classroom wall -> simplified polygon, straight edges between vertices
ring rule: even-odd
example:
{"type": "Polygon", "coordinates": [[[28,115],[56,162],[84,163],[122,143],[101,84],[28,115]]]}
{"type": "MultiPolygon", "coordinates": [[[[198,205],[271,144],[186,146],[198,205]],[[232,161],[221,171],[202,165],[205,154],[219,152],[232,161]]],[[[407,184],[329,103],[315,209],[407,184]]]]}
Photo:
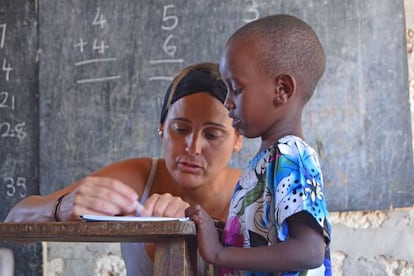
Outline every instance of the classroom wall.
{"type": "MultiPolygon", "coordinates": [[[[332,212],[331,217],[333,232],[331,250],[334,276],[351,275],[389,275],[410,276],[414,275],[414,206],[407,208],[393,208],[383,211],[332,212]]],[[[118,244],[79,244],[43,243],[45,255],[44,270],[45,275],[126,275],[118,244]]],[[[407,36],[407,53],[409,68],[409,83],[411,99],[412,117],[414,122],[414,0],[405,0],[407,36]]]]}
{"type": "MultiPolygon", "coordinates": [[[[414,206],[407,208],[391,209],[384,211],[379,211],[365,212],[361,211],[355,212],[337,212],[331,213],[331,220],[333,224],[332,258],[334,271],[334,275],[338,276],[347,275],[376,275],[409,276],[414,275],[414,206]]],[[[410,0],[404,0],[405,8],[407,36],[407,51],[409,78],[410,98],[412,121],[414,123],[414,1],[410,0]]]]}
{"type": "MultiPolygon", "coordinates": [[[[391,209],[383,211],[331,212],[333,231],[331,249],[334,273],[336,275],[410,275],[414,274],[414,212],[414,207],[391,209]]],[[[44,263],[44,275],[124,275],[125,271],[119,249],[119,245],[115,243],[107,244],[84,243],[80,244],[64,243],[43,243],[44,263]]],[[[412,0],[405,0],[407,27],[407,53],[409,68],[409,85],[412,97],[411,101],[413,104],[414,86],[414,55],[413,51],[414,35],[414,4],[412,0]]],[[[16,262],[16,266],[21,266],[26,264],[16,262]]]]}

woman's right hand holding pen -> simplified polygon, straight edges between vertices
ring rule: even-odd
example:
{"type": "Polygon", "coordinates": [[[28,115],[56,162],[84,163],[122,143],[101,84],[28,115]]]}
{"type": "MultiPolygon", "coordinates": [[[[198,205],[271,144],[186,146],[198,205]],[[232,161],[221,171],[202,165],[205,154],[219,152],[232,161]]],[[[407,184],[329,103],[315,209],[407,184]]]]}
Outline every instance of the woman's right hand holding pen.
{"type": "Polygon", "coordinates": [[[76,188],[63,197],[58,210],[57,216],[61,221],[74,220],[79,220],[81,216],[86,214],[90,215],[121,216],[133,216],[137,215],[144,216],[177,217],[184,217],[185,209],[190,206],[187,202],[183,201],[181,197],[171,195],[170,193],[160,194],[154,193],[147,199],[144,205],[138,204],[139,196],[132,188],[121,181],[113,178],[94,176],[88,176],[76,183],[76,188]]]}
{"type": "Polygon", "coordinates": [[[63,221],[72,220],[79,220],[81,216],[86,214],[93,215],[103,215],[107,216],[124,215],[135,215],[136,209],[136,203],[138,199],[138,194],[130,187],[119,180],[113,178],[94,176],[88,176],[76,183],[76,188],[68,194],[64,196],[58,210],[58,218],[63,221]]]}

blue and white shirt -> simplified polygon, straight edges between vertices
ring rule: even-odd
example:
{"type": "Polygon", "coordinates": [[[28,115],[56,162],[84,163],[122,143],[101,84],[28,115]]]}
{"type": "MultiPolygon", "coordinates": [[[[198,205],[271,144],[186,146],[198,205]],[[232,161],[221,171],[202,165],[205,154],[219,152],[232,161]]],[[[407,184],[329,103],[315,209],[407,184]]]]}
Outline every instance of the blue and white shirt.
{"type": "MultiPolygon", "coordinates": [[[[321,228],[329,244],[331,228],[328,216],[327,206],[323,190],[323,181],[320,167],[316,152],[297,136],[285,136],[269,148],[259,153],[249,162],[249,166],[243,173],[236,187],[232,197],[229,214],[223,234],[223,241],[226,246],[247,247],[267,246],[285,241],[289,238],[289,231],[286,219],[299,212],[306,211],[312,216],[321,228]]],[[[221,267],[220,275],[306,275],[308,271],[287,272],[279,274],[264,272],[257,272],[237,271],[221,267]]],[[[331,275],[331,266],[329,249],[327,249],[323,266],[312,270],[312,275],[331,275]]]]}

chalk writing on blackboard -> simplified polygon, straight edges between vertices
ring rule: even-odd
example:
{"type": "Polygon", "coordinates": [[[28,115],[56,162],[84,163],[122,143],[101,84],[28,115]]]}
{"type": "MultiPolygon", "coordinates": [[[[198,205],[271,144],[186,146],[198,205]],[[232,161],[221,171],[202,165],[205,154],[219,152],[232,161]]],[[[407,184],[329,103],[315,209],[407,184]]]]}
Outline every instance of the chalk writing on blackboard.
{"type": "Polygon", "coordinates": [[[0,48],[1,50],[4,46],[5,41],[6,29],[6,24],[4,23],[2,24],[0,24],[1,33],[0,40],[0,48]]]}
{"type": "Polygon", "coordinates": [[[27,191],[26,178],[18,176],[16,178],[10,177],[4,177],[4,182],[6,189],[6,193],[7,197],[13,197],[17,196],[20,198],[25,198],[27,195],[27,191]]]}
{"type": "MultiPolygon", "coordinates": [[[[24,121],[18,122],[4,121],[0,121],[0,136],[2,139],[11,138],[16,138],[22,141],[27,135],[24,129],[26,124],[24,121]]],[[[0,109],[8,109],[15,110],[16,96],[9,91],[5,90],[6,91],[0,91],[0,109]]],[[[2,72],[4,73],[2,77],[8,83],[11,79],[11,74],[10,74],[13,69],[5,53],[3,57],[2,68],[2,72]]],[[[5,47],[6,39],[6,33],[7,25],[4,23],[0,24],[0,28],[1,32],[0,37],[0,49],[3,49],[5,47]]]]}
{"type": "MultiPolygon", "coordinates": [[[[96,55],[92,58],[83,59],[74,63],[75,67],[82,67],[93,64],[108,65],[112,69],[111,64],[117,60],[116,57],[110,57],[106,56],[110,47],[104,40],[99,40],[97,37],[93,38],[91,45],[82,37],[80,37],[77,42],[72,46],[76,49],[82,54],[85,50],[85,47],[92,47],[92,52],[96,55]]],[[[117,80],[122,77],[118,74],[109,75],[90,77],[91,76],[76,79],[76,83],[79,84],[101,82],[117,80]]],[[[91,22],[91,26],[104,30],[108,23],[101,11],[100,7],[98,6],[94,17],[91,22]]]]}
{"type": "MultiPolygon", "coordinates": [[[[174,36],[174,31],[179,24],[179,18],[175,12],[175,4],[163,5],[163,11],[161,29],[167,32],[167,35],[164,41],[162,49],[163,49],[163,55],[165,54],[166,56],[151,59],[150,62],[151,65],[158,65],[163,66],[166,64],[183,64],[184,60],[176,57],[177,47],[173,42],[174,36]]],[[[152,81],[163,80],[170,81],[174,78],[170,75],[157,75],[149,77],[149,80],[152,81]]]]}
{"type": "MultiPolygon", "coordinates": [[[[10,172],[15,172],[14,168],[4,175],[2,180],[5,188],[5,194],[7,198],[17,197],[21,199],[27,196],[27,191],[26,178],[18,175],[10,175],[10,172]]],[[[17,139],[20,141],[24,140],[27,136],[25,129],[26,123],[25,121],[16,122],[11,120],[9,121],[0,121],[0,139],[17,139]]],[[[16,95],[12,92],[14,91],[4,90],[0,92],[0,109],[15,111],[16,107],[16,95]]],[[[0,56],[3,60],[1,70],[4,74],[0,77],[5,81],[8,82],[12,80],[11,73],[13,69],[9,60],[5,53],[0,51],[0,56]]],[[[0,50],[5,48],[7,36],[6,35],[7,23],[0,24],[0,50]]],[[[11,116],[13,119],[15,116],[11,116]]]]}
{"type": "MultiPolygon", "coordinates": [[[[5,73],[5,80],[8,82],[10,79],[10,73],[12,70],[12,68],[9,63],[8,63],[6,58],[3,58],[2,69],[5,73]]],[[[7,25],[4,23],[2,24],[0,24],[1,32],[0,45],[0,49],[4,48],[5,41],[6,37],[6,29],[7,25]]]]}
{"type": "Polygon", "coordinates": [[[16,138],[20,140],[23,140],[27,135],[24,129],[26,125],[25,121],[17,123],[5,122],[1,122],[0,125],[0,137],[3,138],[16,138]]]}
{"type": "Polygon", "coordinates": [[[10,64],[5,57],[3,60],[2,69],[2,71],[6,72],[5,73],[5,80],[8,81],[10,80],[10,72],[13,70],[10,64]]]}
{"type": "Polygon", "coordinates": [[[249,0],[247,1],[251,4],[247,7],[247,11],[249,14],[249,16],[244,18],[243,19],[244,22],[247,23],[255,20],[259,18],[260,16],[259,9],[258,11],[258,6],[256,0],[249,0]]]}
{"type": "Polygon", "coordinates": [[[15,95],[11,95],[6,91],[1,91],[0,94],[0,108],[4,108],[14,110],[15,108],[15,95]]]}

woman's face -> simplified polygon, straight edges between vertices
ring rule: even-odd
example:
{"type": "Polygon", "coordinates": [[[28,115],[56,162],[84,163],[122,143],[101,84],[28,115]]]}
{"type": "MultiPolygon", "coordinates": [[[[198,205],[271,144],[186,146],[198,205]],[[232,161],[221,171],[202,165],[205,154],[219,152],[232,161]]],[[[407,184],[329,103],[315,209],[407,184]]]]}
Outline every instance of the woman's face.
{"type": "Polygon", "coordinates": [[[191,188],[199,186],[207,183],[211,183],[228,164],[237,141],[240,139],[231,124],[233,120],[227,116],[228,111],[220,101],[214,97],[206,93],[196,93],[184,97],[174,102],[171,106],[163,126],[163,142],[164,156],[168,170],[177,183],[182,187],[191,188]]]}

